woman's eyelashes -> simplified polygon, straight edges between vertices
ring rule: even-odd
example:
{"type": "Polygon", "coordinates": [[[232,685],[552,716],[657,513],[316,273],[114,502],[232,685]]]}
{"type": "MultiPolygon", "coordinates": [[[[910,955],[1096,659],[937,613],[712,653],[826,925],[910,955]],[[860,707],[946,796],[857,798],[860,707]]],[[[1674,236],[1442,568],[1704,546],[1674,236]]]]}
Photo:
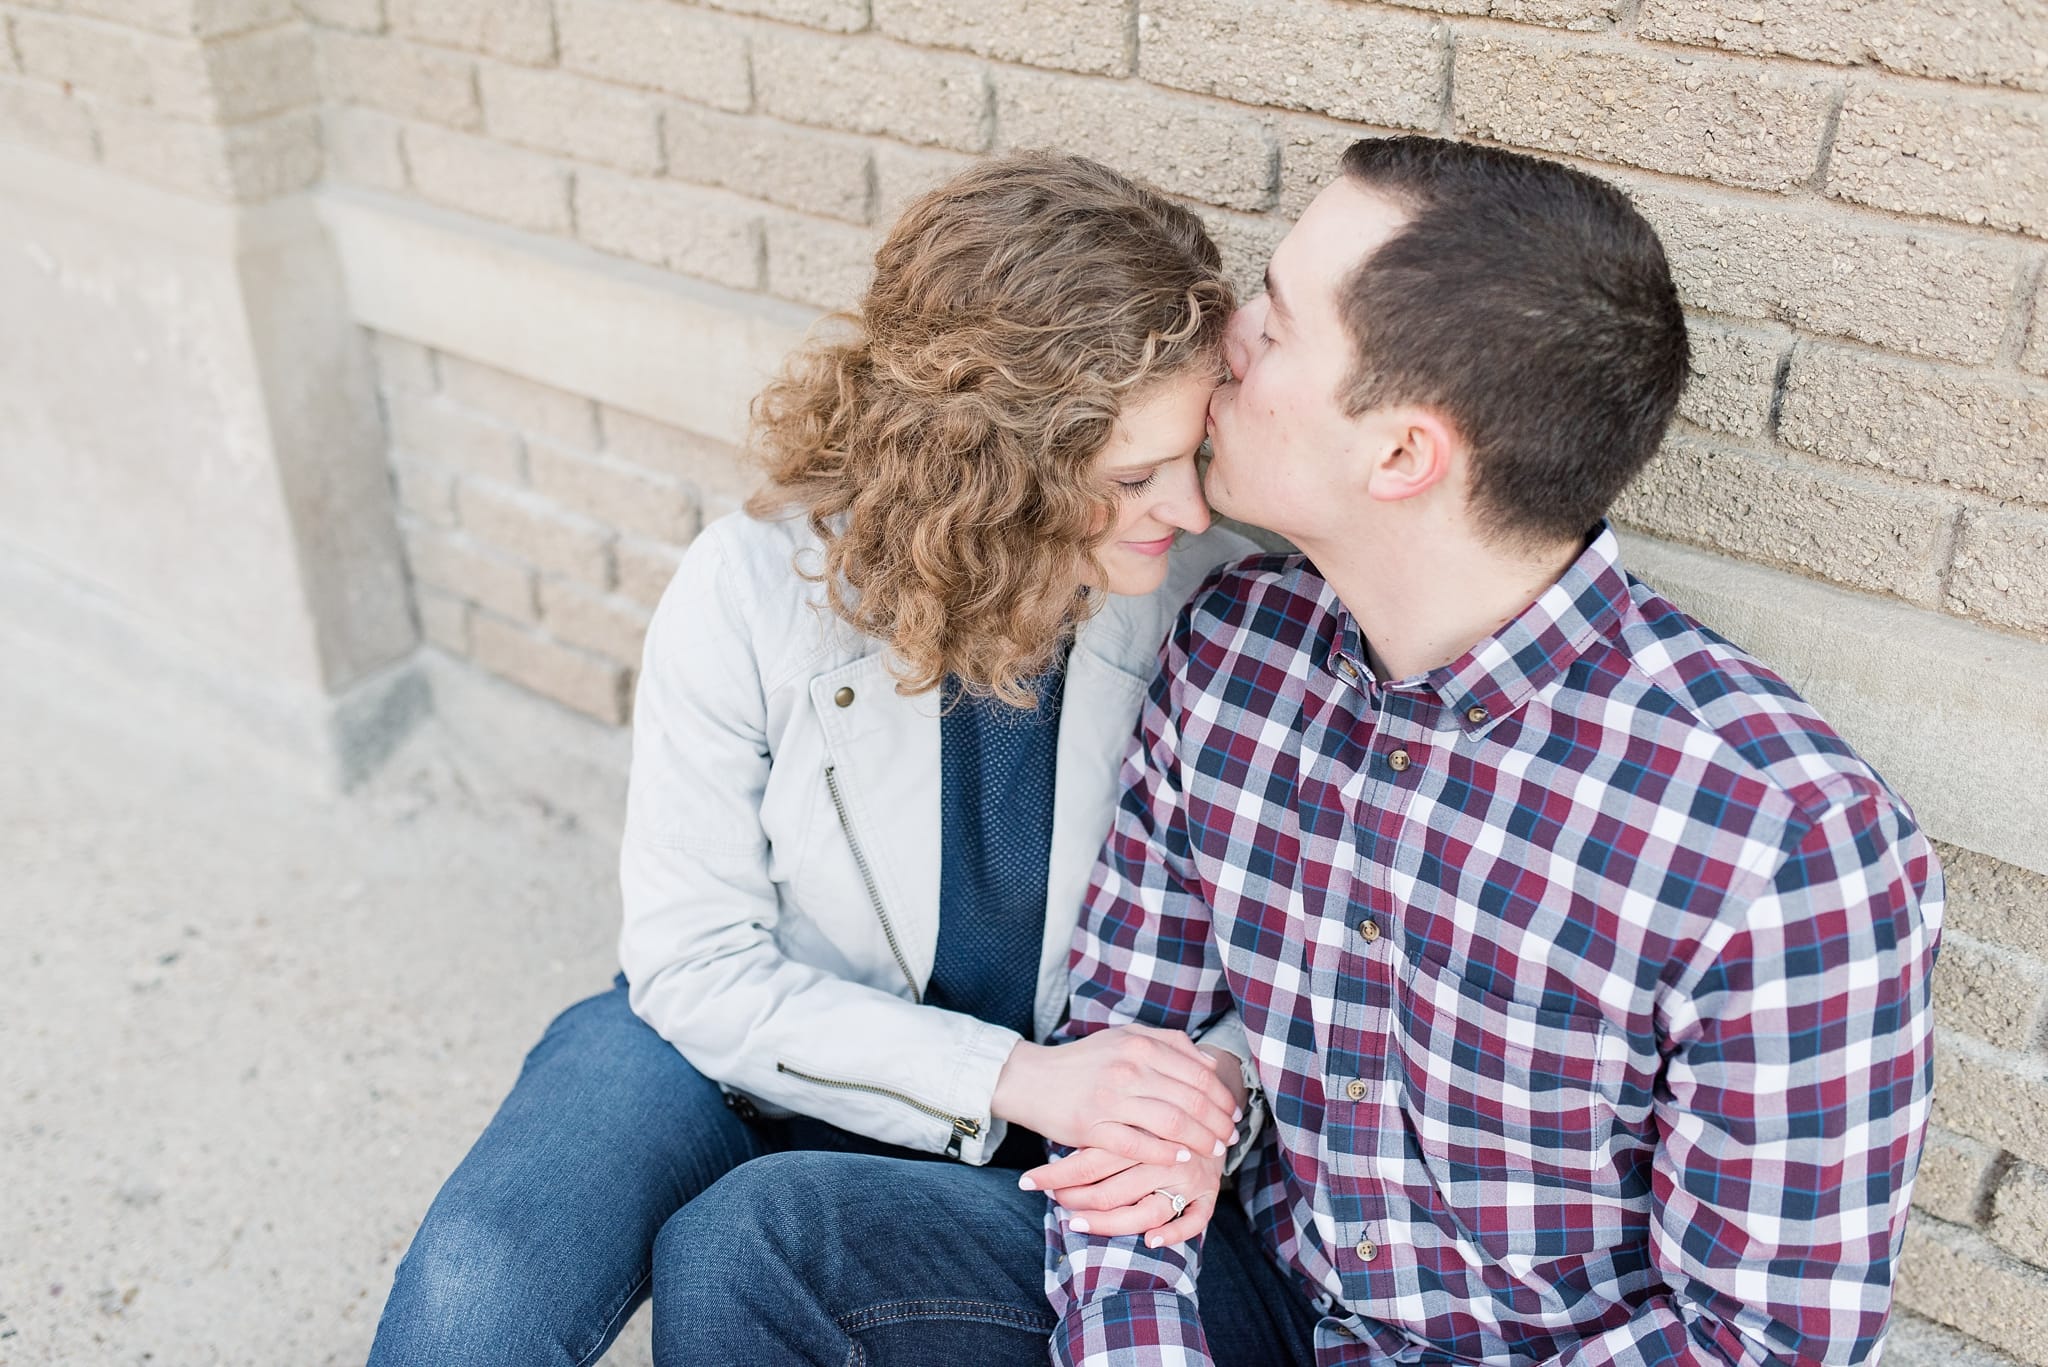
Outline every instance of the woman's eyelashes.
{"type": "Polygon", "coordinates": [[[1141,479],[1133,481],[1119,480],[1115,483],[1120,494],[1127,497],[1134,497],[1148,490],[1157,481],[1158,473],[1156,468],[1141,479]]]}

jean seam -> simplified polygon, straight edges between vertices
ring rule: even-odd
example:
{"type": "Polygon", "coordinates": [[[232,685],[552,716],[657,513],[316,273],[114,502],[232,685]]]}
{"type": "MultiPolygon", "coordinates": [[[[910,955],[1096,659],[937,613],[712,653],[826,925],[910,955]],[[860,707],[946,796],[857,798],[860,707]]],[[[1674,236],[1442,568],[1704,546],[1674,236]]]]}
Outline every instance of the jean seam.
{"type": "Polygon", "coordinates": [[[608,1319],[595,1345],[576,1361],[573,1367],[586,1367],[598,1360],[611,1343],[624,1318],[636,1304],[636,1297],[651,1281],[651,1272],[643,1272],[628,1290],[621,1302],[608,1319]]]}
{"type": "Polygon", "coordinates": [[[1000,1302],[953,1298],[928,1298],[875,1305],[837,1317],[835,1323],[843,1330],[850,1333],[903,1321],[938,1318],[975,1320],[1049,1335],[1058,1325],[1050,1315],[1037,1315],[1000,1302]]]}

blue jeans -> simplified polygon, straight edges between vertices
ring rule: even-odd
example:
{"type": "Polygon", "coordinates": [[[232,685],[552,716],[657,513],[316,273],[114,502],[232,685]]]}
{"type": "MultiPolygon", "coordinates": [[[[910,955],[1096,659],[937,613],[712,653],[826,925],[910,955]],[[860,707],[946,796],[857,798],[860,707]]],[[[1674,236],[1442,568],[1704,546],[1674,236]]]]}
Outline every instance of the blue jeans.
{"type": "MultiPolygon", "coordinates": [[[[659,1367],[758,1367],[762,1364],[812,1364],[816,1367],[1044,1367],[1055,1322],[1043,1291],[1045,1197],[1017,1189],[1015,1171],[847,1154],[788,1152],[762,1156],[738,1168],[667,1221],[655,1246],[654,1354],[659,1367]]],[[[1318,1311],[1266,1255],[1234,1200],[1226,1199],[1208,1229],[1198,1288],[1205,1327],[1217,1367],[1279,1367],[1311,1364],[1318,1311]]]]}
{"type": "Polygon", "coordinates": [[[612,990],[581,1002],[558,1015],[528,1055],[517,1082],[488,1127],[439,1192],[396,1272],[369,1359],[372,1365],[579,1367],[600,1358],[648,1291],[652,1247],[666,1220],[728,1172],[757,1156],[793,1146],[905,1154],[814,1121],[750,1122],[727,1106],[722,1092],[631,1011],[622,975],[612,990]]]}

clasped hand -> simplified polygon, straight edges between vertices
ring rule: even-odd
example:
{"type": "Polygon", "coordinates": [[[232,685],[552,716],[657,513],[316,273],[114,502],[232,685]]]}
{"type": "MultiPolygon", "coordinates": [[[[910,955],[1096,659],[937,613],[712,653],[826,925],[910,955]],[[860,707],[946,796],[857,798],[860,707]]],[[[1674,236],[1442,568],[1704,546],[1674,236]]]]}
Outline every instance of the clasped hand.
{"type": "Polygon", "coordinates": [[[1066,1157],[1023,1174],[1022,1185],[1046,1192],[1065,1209],[1075,1230],[1103,1235],[1146,1234],[1150,1247],[1182,1242],[1199,1234],[1214,1211],[1227,1152],[1243,1114],[1244,1092],[1238,1060],[1221,1050],[1205,1050],[1178,1032],[1131,1024],[1106,1030],[1059,1047],[1017,1044],[999,1079],[993,1103],[995,1114],[1075,1150],[1066,1157]],[[1175,1219],[1172,1199],[1160,1192],[1175,1192],[1185,1203],[1175,1219]]]}

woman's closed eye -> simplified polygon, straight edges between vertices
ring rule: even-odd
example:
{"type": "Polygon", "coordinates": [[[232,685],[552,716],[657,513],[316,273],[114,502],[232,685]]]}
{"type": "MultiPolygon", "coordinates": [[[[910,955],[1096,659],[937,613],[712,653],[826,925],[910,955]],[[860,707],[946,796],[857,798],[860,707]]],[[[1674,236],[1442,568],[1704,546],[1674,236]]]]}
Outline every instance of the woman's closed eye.
{"type": "Polygon", "coordinates": [[[1120,495],[1135,496],[1147,491],[1157,480],[1158,472],[1156,468],[1138,480],[1119,480],[1115,482],[1120,495]]]}

